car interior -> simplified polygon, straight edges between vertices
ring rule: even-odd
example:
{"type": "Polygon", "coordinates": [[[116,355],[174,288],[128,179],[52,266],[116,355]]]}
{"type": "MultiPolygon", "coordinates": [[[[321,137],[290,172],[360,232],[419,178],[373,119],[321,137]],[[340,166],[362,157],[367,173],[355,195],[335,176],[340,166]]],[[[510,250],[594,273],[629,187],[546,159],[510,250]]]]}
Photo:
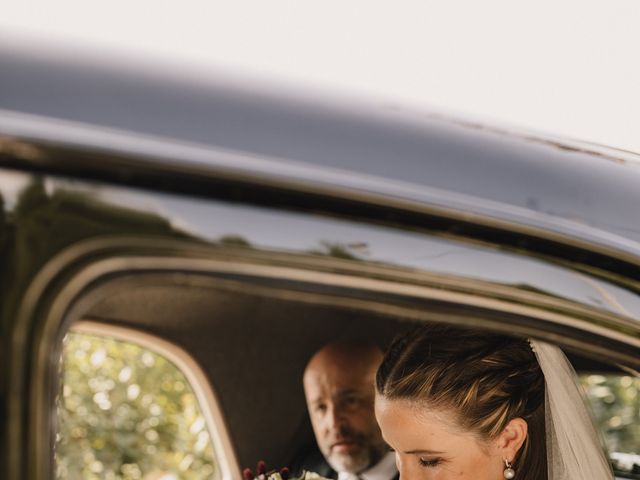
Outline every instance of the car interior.
{"type": "MultiPolygon", "coordinates": [[[[298,454],[317,448],[307,413],[301,379],[305,364],[317,349],[335,339],[361,337],[372,339],[384,349],[397,334],[412,326],[415,321],[371,301],[344,302],[333,292],[316,291],[314,295],[302,295],[290,284],[272,286],[255,283],[250,286],[234,279],[214,279],[204,274],[177,272],[127,275],[105,282],[95,290],[85,311],[74,319],[128,328],[168,340],[190,354],[202,368],[215,393],[240,468],[254,465],[262,459],[272,466],[291,465],[298,454]]],[[[425,301],[412,307],[440,313],[436,318],[486,329],[476,315],[465,318],[465,308],[425,301]]],[[[581,372],[622,372],[619,368],[596,359],[568,352],[574,367],[581,372]]],[[[508,333],[512,331],[507,318],[488,326],[508,333]]]]}

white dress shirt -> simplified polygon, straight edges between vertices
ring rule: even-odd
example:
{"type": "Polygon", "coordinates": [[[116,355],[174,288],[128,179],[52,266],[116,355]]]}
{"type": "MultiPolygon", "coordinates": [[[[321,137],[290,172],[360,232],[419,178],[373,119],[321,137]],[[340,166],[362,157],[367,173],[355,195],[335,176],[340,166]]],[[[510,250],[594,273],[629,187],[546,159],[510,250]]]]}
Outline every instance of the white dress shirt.
{"type": "Polygon", "coordinates": [[[395,460],[395,455],[393,452],[389,452],[376,464],[370,468],[358,474],[347,472],[338,472],[338,480],[390,480],[397,474],[397,470],[395,460]]]}

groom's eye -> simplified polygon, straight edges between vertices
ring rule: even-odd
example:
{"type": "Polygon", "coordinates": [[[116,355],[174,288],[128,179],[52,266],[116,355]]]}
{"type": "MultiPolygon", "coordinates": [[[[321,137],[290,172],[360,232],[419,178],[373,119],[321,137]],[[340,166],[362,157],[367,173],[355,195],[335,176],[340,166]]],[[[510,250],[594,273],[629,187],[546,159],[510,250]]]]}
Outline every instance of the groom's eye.
{"type": "Polygon", "coordinates": [[[352,408],[356,407],[360,405],[360,399],[354,396],[349,396],[344,398],[343,403],[343,404],[345,408],[352,408]]]}

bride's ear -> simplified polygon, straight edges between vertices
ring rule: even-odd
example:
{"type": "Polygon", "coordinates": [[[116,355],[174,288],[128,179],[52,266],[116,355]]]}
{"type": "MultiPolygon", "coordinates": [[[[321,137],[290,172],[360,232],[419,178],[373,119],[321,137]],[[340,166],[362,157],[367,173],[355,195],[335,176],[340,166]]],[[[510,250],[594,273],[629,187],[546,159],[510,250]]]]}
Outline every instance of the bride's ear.
{"type": "Polygon", "coordinates": [[[526,439],[528,431],[528,424],[523,418],[518,417],[511,420],[505,427],[497,439],[497,446],[502,453],[502,457],[512,462],[517,453],[524,443],[526,439]]]}

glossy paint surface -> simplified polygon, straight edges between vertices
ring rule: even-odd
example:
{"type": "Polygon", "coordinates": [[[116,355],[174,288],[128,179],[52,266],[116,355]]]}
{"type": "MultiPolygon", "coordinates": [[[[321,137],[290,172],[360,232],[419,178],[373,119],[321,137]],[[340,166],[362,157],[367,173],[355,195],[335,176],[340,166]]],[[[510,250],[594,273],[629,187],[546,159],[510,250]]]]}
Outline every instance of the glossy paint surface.
{"type": "MultiPolygon", "coordinates": [[[[10,231],[20,235],[20,229],[38,228],[32,233],[37,239],[53,238],[48,242],[41,242],[43,260],[54,255],[56,250],[98,233],[146,233],[176,238],[195,238],[214,245],[245,245],[258,250],[339,257],[379,265],[385,265],[471,279],[532,290],[563,298],[619,315],[640,320],[640,298],[637,293],[602,280],[535,258],[503,252],[483,246],[363,223],[330,218],[314,214],[301,214],[220,201],[213,202],[181,196],[147,192],[56,177],[50,177],[41,182],[35,177],[15,171],[0,170],[0,192],[5,208],[4,216],[16,227],[10,231]],[[29,207],[28,197],[38,191],[40,205],[29,207]],[[66,241],[55,233],[66,226],[66,241]],[[103,221],[105,225],[91,226],[90,218],[103,221]],[[45,227],[39,220],[45,211],[48,217],[45,227]]],[[[31,250],[35,258],[38,250],[31,250]]]]}
{"type": "MultiPolygon", "coordinates": [[[[49,308],[39,297],[24,295],[45,266],[70,246],[93,239],[142,238],[147,244],[131,247],[132,257],[157,240],[183,242],[189,248],[227,247],[248,257],[262,256],[266,272],[272,255],[328,267],[307,270],[305,279],[282,277],[299,285],[344,280],[337,288],[359,288],[361,281],[387,280],[386,286],[400,289],[418,278],[438,295],[454,284],[468,296],[497,301],[485,309],[513,306],[511,319],[532,306],[549,314],[534,327],[563,318],[578,332],[586,324],[584,343],[597,346],[600,339],[618,334],[634,359],[640,315],[640,236],[637,207],[640,202],[640,164],[635,156],[600,148],[512,134],[388,106],[318,98],[262,88],[259,84],[228,85],[221,79],[183,79],[178,74],[0,52],[0,311],[6,351],[14,350],[13,376],[29,388],[29,365],[34,361],[39,317],[29,308],[49,308]],[[484,228],[495,228],[482,237],[474,234],[484,228]],[[12,346],[16,337],[26,349],[12,346]]],[[[12,407],[36,426],[46,424],[46,407],[29,411],[20,382],[14,381],[12,407]]],[[[47,357],[41,354],[35,388],[47,394],[47,357]]],[[[169,268],[185,268],[188,256],[180,249],[169,268]]],[[[15,437],[23,431],[19,413],[13,420],[15,437]]],[[[64,284],[65,264],[56,274],[57,286],[64,284]]],[[[12,469],[25,459],[14,451],[12,469]]],[[[49,455],[46,439],[41,443],[43,459],[49,455]]],[[[192,258],[189,269],[205,260],[192,258]]],[[[47,339],[55,346],[55,332],[47,339]]]]}
{"type": "MultiPolygon", "coordinates": [[[[430,203],[459,204],[472,212],[515,218],[548,227],[562,221],[567,228],[596,237],[610,238],[630,251],[639,252],[638,214],[634,206],[640,203],[640,163],[635,156],[598,147],[509,134],[478,125],[467,125],[403,108],[325,98],[312,98],[251,84],[231,86],[222,79],[181,79],[176,75],[127,67],[121,70],[112,65],[85,64],[75,60],[29,57],[6,52],[0,54],[3,87],[0,91],[0,134],[44,136],[62,120],[67,127],[96,128],[104,133],[125,133],[144,140],[165,141],[202,150],[214,149],[207,154],[181,159],[186,164],[211,164],[214,152],[231,152],[244,159],[226,160],[228,168],[278,177],[331,184],[367,191],[385,190],[388,194],[430,203]]],[[[117,138],[108,135],[98,139],[58,138],[68,142],[98,142],[119,149],[117,138]]]]}

